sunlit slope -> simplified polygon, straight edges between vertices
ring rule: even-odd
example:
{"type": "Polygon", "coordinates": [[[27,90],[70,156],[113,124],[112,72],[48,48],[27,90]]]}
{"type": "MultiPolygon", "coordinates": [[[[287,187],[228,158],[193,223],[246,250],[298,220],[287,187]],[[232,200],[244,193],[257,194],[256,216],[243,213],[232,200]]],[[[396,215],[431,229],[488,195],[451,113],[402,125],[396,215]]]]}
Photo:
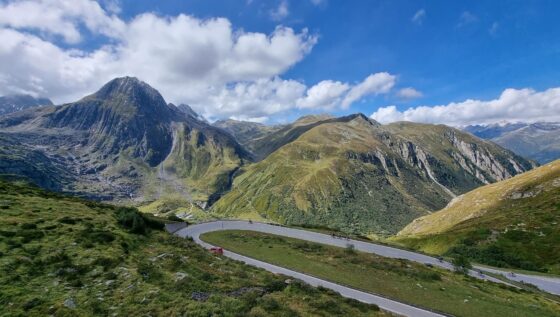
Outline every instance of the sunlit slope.
{"type": "MultiPolygon", "coordinates": [[[[462,156],[462,152],[451,143],[439,145],[446,148],[440,151],[431,144],[422,145],[418,142],[400,136],[361,114],[321,121],[291,142],[281,147],[263,160],[242,170],[235,179],[233,189],[215,204],[213,210],[219,214],[238,217],[263,218],[290,224],[308,224],[334,227],[347,231],[371,234],[393,234],[417,217],[442,208],[453,196],[484,183],[475,175],[483,173],[485,167],[472,162],[470,171],[462,170],[458,158],[470,163],[469,159],[462,156]],[[445,184],[461,184],[447,188],[445,184]]],[[[512,155],[511,160],[522,169],[529,162],[522,160],[516,162],[512,155]]],[[[476,147],[476,152],[488,152],[484,142],[475,140],[484,144],[476,147]]],[[[494,181],[496,176],[489,170],[487,180],[494,181]]],[[[458,139],[465,133],[460,133],[458,139]]]]}
{"type": "Polygon", "coordinates": [[[19,183],[9,183],[0,179],[0,316],[257,316],[309,316],[313,315],[372,316],[387,316],[375,306],[347,299],[327,290],[313,288],[296,281],[286,282],[286,277],[245,265],[240,262],[217,257],[189,240],[173,236],[161,230],[163,223],[159,219],[140,214],[132,208],[116,207],[51,193],[19,183]]]}
{"type": "Polygon", "coordinates": [[[397,240],[408,245],[428,252],[441,253],[463,253],[478,261],[490,264],[531,269],[560,271],[560,161],[558,160],[507,180],[479,188],[457,198],[444,209],[433,214],[417,219],[400,231],[397,240]]]}

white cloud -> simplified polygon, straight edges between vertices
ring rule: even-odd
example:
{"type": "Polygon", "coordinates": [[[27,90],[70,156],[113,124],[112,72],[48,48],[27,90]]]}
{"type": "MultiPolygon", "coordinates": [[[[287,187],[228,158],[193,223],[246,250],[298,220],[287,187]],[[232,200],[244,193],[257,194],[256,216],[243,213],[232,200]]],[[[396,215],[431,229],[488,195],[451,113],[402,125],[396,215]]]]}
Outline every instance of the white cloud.
{"type": "Polygon", "coordinates": [[[426,16],[426,12],[425,9],[420,9],[415,13],[411,19],[412,22],[417,24],[421,26],[426,16]]]}
{"type": "Polygon", "coordinates": [[[90,31],[111,37],[118,37],[124,28],[125,24],[116,16],[107,14],[97,2],[86,0],[62,0],[58,1],[40,0],[35,1],[29,0],[10,2],[4,4],[0,4],[0,26],[5,26],[15,28],[22,28],[35,30],[61,36],[69,43],[75,43],[80,41],[81,37],[79,29],[80,25],[85,26],[90,31]]]}
{"type": "Polygon", "coordinates": [[[371,95],[376,95],[385,93],[389,92],[394,85],[397,77],[386,72],[379,72],[381,73],[372,74],[367,77],[364,81],[352,87],[342,102],[342,107],[347,108],[353,103],[358,100],[366,96],[371,95]]]}
{"type": "Polygon", "coordinates": [[[275,21],[280,21],[286,18],[289,14],[289,9],[287,0],[281,0],[278,6],[274,9],[269,11],[271,19],[275,21]]]}
{"type": "Polygon", "coordinates": [[[386,123],[396,121],[411,121],[429,123],[441,123],[456,126],[463,126],[473,124],[489,124],[503,121],[516,122],[560,121],[560,86],[540,92],[530,89],[505,89],[497,99],[485,101],[468,99],[462,102],[436,106],[422,106],[401,111],[394,106],[380,108],[370,116],[379,122],[386,123]]]}
{"type": "Polygon", "coordinates": [[[204,95],[204,102],[212,106],[207,107],[203,107],[200,103],[197,109],[203,115],[209,117],[237,117],[242,116],[246,118],[254,118],[267,116],[294,108],[295,101],[302,97],[306,89],[306,85],[294,80],[284,80],[276,77],[271,79],[260,79],[253,82],[240,82],[230,87],[222,87],[218,90],[209,90],[204,95]]]}
{"type": "Polygon", "coordinates": [[[336,108],[340,103],[344,94],[349,90],[349,85],[338,81],[324,80],[313,86],[307,90],[306,95],[297,102],[298,107],[303,109],[308,108],[318,109],[319,108],[325,110],[336,108]]]}
{"type": "Polygon", "coordinates": [[[112,78],[126,75],[138,77],[159,90],[168,102],[189,104],[196,111],[209,118],[237,117],[258,120],[293,109],[325,109],[348,108],[350,104],[364,97],[388,92],[394,84],[395,76],[385,73],[372,74],[362,82],[355,85],[329,80],[325,80],[308,89],[304,83],[279,77],[309,54],[318,40],[305,29],[297,32],[290,28],[279,26],[269,34],[250,32],[234,28],[229,20],[224,18],[201,19],[182,14],[175,16],[161,16],[151,13],[144,13],[125,22],[105,11],[109,3],[119,3],[112,0],[107,0],[103,8],[94,2],[83,0],[72,2],[83,9],[67,9],[68,2],[64,0],[36,1],[11,2],[0,7],[0,17],[5,16],[3,9],[9,7],[14,16],[11,22],[0,24],[0,94],[23,93],[46,96],[58,103],[71,102],[95,91],[112,78]],[[94,34],[111,36],[103,46],[89,51],[58,46],[52,36],[61,36],[76,40],[82,39],[84,27],[94,34]],[[36,21],[14,18],[25,14],[21,11],[20,3],[25,3],[30,13],[53,9],[53,22],[42,25],[36,21]],[[75,37],[65,31],[63,25],[78,32],[75,37]],[[99,17],[97,26],[89,20],[93,17],[99,17]]]}
{"type": "Polygon", "coordinates": [[[411,87],[401,88],[397,93],[397,96],[403,99],[414,99],[419,98],[423,96],[422,92],[419,91],[411,87]]]}

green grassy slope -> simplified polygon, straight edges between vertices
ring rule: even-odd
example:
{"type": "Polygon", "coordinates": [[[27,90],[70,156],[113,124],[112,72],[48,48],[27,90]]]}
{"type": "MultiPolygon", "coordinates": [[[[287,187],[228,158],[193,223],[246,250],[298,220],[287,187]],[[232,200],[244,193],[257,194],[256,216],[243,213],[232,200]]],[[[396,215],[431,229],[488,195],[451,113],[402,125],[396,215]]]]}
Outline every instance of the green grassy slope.
{"type": "Polygon", "coordinates": [[[279,148],[295,140],[302,134],[318,125],[326,122],[346,120],[346,117],[339,118],[335,118],[329,115],[309,115],[300,118],[294,122],[283,126],[263,134],[259,137],[252,138],[246,141],[244,144],[255,156],[257,160],[262,160],[279,148]]]}
{"type": "Polygon", "coordinates": [[[462,275],[402,260],[392,259],[294,239],[247,231],[220,231],[202,235],[204,240],[232,251],[302,272],[309,273],[333,281],[407,302],[445,312],[457,316],[490,316],[499,317],[558,316],[560,312],[560,304],[551,301],[539,293],[531,293],[507,288],[502,285],[482,281],[472,278],[467,278],[462,275]]]}
{"type": "Polygon", "coordinates": [[[417,130],[415,125],[401,124],[398,128],[382,126],[362,115],[358,114],[345,117],[312,122],[310,127],[305,120],[301,122],[300,130],[292,129],[281,140],[295,139],[280,147],[262,161],[242,169],[237,175],[232,190],[212,207],[217,214],[246,218],[266,219],[294,225],[305,224],[327,226],[348,232],[376,235],[393,234],[417,217],[442,208],[457,194],[463,193],[484,183],[506,178],[532,167],[530,163],[499,147],[448,127],[422,124],[417,130]]]}
{"type": "Polygon", "coordinates": [[[357,316],[385,316],[372,306],[345,299],[326,290],[312,288],[297,282],[286,284],[285,278],[223,258],[214,256],[188,240],[171,236],[157,229],[160,225],[159,221],[139,215],[134,209],[114,207],[49,193],[23,184],[0,181],[0,316],[105,316],[109,315],[154,316],[316,316],[336,315],[357,316]]]}
{"type": "Polygon", "coordinates": [[[490,265],[560,273],[560,161],[555,161],[546,165],[504,181],[482,187],[466,194],[458,199],[441,211],[416,220],[401,231],[394,240],[398,242],[427,252],[441,254],[464,254],[476,261],[490,265]]]}
{"type": "Polygon", "coordinates": [[[255,216],[291,224],[304,224],[325,225],[348,232],[384,234],[393,233],[417,217],[446,204],[448,196],[442,189],[390,151],[374,134],[378,126],[357,115],[352,121],[324,123],[304,133],[296,140],[282,147],[262,161],[243,169],[235,179],[233,189],[212,207],[215,213],[249,218],[255,216]]]}

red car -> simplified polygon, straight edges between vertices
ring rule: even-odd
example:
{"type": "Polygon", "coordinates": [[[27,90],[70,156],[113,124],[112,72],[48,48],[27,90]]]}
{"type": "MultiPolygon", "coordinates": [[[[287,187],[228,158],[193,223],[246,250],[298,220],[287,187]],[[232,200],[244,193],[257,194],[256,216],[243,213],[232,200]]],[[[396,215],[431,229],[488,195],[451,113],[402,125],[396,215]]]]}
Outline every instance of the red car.
{"type": "Polygon", "coordinates": [[[209,249],[211,253],[218,255],[223,255],[223,248],[219,247],[213,247],[209,249]]]}

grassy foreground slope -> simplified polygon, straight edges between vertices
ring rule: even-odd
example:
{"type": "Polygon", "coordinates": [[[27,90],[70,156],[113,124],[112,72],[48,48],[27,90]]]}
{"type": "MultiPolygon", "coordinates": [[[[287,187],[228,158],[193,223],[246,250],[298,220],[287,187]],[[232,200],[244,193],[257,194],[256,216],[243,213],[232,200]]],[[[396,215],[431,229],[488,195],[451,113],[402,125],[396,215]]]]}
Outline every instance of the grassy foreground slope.
{"type": "Polygon", "coordinates": [[[220,257],[213,256],[189,240],[173,237],[158,229],[162,224],[157,220],[138,213],[133,209],[108,206],[46,192],[26,185],[0,181],[0,316],[105,316],[109,315],[150,316],[320,316],[335,315],[358,316],[385,316],[374,307],[343,298],[326,290],[312,288],[297,282],[286,284],[285,278],[220,257]]]}
{"type": "Polygon", "coordinates": [[[444,270],[429,267],[409,261],[386,258],[370,254],[273,235],[248,231],[218,231],[203,235],[202,239],[230,250],[251,257],[367,291],[377,293],[406,302],[441,311],[457,316],[530,317],[558,316],[560,312],[560,304],[548,299],[540,293],[531,293],[467,277],[444,270]]]}
{"type": "Polygon", "coordinates": [[[476,261],[490,265],[560,273],[560,159],[546,165],[504,181],[482,187],[459,197],[442,210],[436,213],[417,219],[402,230],[395,239],[398,242],[429,253],[446,254],[463,254],[476,261]]]}

